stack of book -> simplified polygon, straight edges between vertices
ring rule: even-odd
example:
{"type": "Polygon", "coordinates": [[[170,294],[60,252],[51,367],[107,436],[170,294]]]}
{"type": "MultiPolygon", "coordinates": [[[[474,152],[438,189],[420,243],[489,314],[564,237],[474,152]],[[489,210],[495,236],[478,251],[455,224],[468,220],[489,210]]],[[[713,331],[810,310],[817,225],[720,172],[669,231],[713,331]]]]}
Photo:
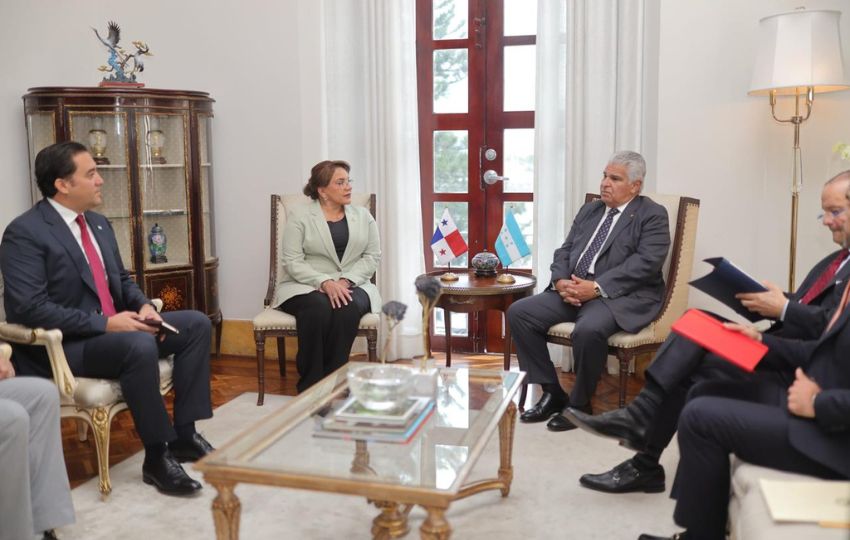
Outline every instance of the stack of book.
{"type": "Polygon", "coordinates": [[[362,406],[354,397],[350,397],[339,408],[320,423],[314,433],[315,437],[386,442],[403,444],[410,441],[433,414],[434,408],[434,399],[424,397],[410,397],[396,409],[387,411],[375,411],[362,406]]]}

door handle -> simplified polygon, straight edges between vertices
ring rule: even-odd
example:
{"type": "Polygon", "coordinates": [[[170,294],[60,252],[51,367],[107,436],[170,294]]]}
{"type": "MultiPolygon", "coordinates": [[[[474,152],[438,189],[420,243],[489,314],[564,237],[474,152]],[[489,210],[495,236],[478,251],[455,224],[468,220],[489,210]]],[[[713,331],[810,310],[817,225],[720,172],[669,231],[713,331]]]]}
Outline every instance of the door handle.
{"type": "Polygon", "coordinates": [[[483,179],[486,184],[491,185],[495,184],[495,183],[500,181],[504,182],[510,179],[507,177],[498,175],[495,170],[490,169],[485,172],[483,176],[483,179]]]}

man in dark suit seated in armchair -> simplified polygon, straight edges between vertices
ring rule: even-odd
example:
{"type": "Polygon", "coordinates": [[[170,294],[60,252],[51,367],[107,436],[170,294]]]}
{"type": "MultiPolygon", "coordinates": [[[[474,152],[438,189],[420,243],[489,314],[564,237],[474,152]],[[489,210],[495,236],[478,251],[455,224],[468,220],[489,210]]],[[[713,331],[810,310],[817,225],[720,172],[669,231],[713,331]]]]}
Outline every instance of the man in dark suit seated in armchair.
{"type": "MultiPolygon", "coordinates": [[[[189,477],[178,461],[195,461],[213,449],[195,429],[195,421],[211,417],[209,356],[210,342],[210,319],[196,311],[178,311],[158,314],[123,266],[115,234],[107,218],[90,210],[102,203],[102,179],[93,158],[83,145],[70,141],[50,145],[39,152],[34,165],[37,184],[45,198],[9,224],[0,243],[0,263],[5,283],[4,299],[8,322],[63,331],[63,348],[72,371],[76,376],[117,379],[145,448],[143,480],[165,494],[180,495],[200,491],[201,484],[189,477]],[[174,423],[173,427],[159,390],[159,357],[174,354],[174,423]],[[179,335],[159,335],[155,325],[163,320],[178,329],[179,335]]],[[[13,361],[19,374],[51,377],[51,367],[44,347],[14,345],[13,361]]]]}
{"type": "MultiPolygon", "coordinates": [[[[660,456],[675,434],[678,421],[689,389],[699,381],[725,379],[770,380],[778,384],[790,385],[793,381],[795,365],[786,364],[770,351],[752,375],[741,371],[684,337],[672,333],[659,351],[646,373],[646,385],[635,400],[625,408],[589,418],[580,411],[567,411],[567,415],[589,432],[620,439],[623,445],[637,451],[636,455],[604,473],[583,475],[579,480],[582,485],[591,489],[614,493],[641,492],[663,492],[665,488],[665,471],[659,463],[660,456]]],[[[776,321],[765,335],[806,340],[818,339],[840,299],[842,286],[850,277],[850,261],[844,229],[850,215],[850,204],[845,196],[850,186],[850,171],[844,171],[827,181],[822,190],[822,223],[832,232],[833,240],[841,248],[823,259],[810,271],[796,292],[786,297],[777,286],[767,283],[768,292],[741,295],[742,303],[751,310],[776,321]]]]}
{"type": "Polygon", "coordinates": [[[606,363],[609,337],[618,331],[637,332],[653,320],[661,307],[665,287],[662,275],[662,267],[670,246],[667,209],[640,194],[647,169],[643,157],[636,152],[624,151],[613,154],[604,170],[600,187],[601,199],[585,204],[579,211],[564,243],[554,254],[549,287],[541,293],[512,303],[507,314],[521,369],[528,373],[528,382],[542,385],[543,394],[537,404],[520,415],[523,422],[547,422],[551,431],[564,431],[576,427],[559,414],[568,406],[590,412],[590,401],[606,363]],[[561,387],[547,349],[546,336],[549,327],[562,322],[575,322],[572,336],[576,381],[569,396],[561,387]]]}
{"type": "MultiPolygon", "coordinates": [[[[677,500],[674,515],[675,522],[688,530],[671,537],[690,540],[722,540],[726,538],[730,487],[730,453],[751,464],[828,479],[850,479],[850,363],[848,355],[850,348],[850,282],[847,283],[837,309],[819,340],[802,341],[758,333],[753,327],[727,323],[733,328],[768,345],[772,353],[787,365],[797,365],[791,386],[764,379],[757,381],[706,381],[694,387],[679,420],[678,439],[681,456],[671,496],[677,500]]],[[[666,538],[644,534],[638,540],[667,540],[666,538]]]]}

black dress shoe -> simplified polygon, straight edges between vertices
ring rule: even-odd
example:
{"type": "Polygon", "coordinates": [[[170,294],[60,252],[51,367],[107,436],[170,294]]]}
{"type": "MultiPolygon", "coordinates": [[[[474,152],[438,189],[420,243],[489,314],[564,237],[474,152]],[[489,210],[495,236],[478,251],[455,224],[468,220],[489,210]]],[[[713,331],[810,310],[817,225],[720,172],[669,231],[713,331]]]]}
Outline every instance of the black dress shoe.
{"type": "Polygon", "coordinates": [[[43,532],[42,540],[58,540],[58,537],[55,531],[56,530],[51,529],[43,532]]]}
{"type": "MultiPolygon", "coordinates": [[[[571,422],[561,414],[557,414],[551,418],[547,424],[547,429],[556,432],[561,432],[576,429],[577,426],[571,422]]],[[[577,409],[592,415],[592,409],[590,404],[586,405],[577,409]]]]}
{"type": "Polygon", "coordinates": [[[147,484],[153,485],[162,493],[168,495],[188,495],[196,493],[202,488],[201,484],[190,477],[168,450],[161,457],[150,462],[146,461],[143,465],[143,481],[147,484]]]}
{"type": "Polygon", "coordinates": [[[194,433],[190,439],[178,439],[168,444],[169,449],[171,453],[178,462],[195,462],[215,450],[199,433],[194,433]]]}
{"type": "Polygon", "coordinates": [[[546,421],[552,416],[561,412],[568,404],[568,400],[566,397],[556,396],[548,392],[544,392],[541,398],[534,407],[523,412],[520,417],[521,422],[532,423],[546,421]]]}
{"type": "Polygon", "coordinates": [[[589,415],[569,407],[564,414],[568,420],[582,429],[599,436],[613,438],[619,440],[621,445],[629,449],[640,452],[646,447],[646,432],[647,426],[636,420],[627,408],[611,411],[595,416],[589,415]]]}
{"type": "Polygon", "coordinates": [[[638,540],[686,540],[691,537],[687,536],[687,531],[680,533],[676,533],[669,537],[664,537],[646,534],[641,534],[638,538],[638,540]]]}
{"type": "Polygon", "coordinates": [[[665,473],[663,468],[659,465],[648,470],[640,470],[634,464],[633,459],[628,459],[610,470],[600,474],[585,474],[580,477],[580,484],[590,489],[610,493],[627,493],[634,492],[657,493],[665,491],[665,473]]]}

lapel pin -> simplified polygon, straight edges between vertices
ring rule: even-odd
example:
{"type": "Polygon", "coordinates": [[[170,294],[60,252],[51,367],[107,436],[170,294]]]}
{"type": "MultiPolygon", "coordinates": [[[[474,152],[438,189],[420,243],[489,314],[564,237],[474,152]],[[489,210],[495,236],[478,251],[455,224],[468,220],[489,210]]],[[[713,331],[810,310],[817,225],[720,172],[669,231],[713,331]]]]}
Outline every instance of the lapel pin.
{"type": "Polygon", "coordinates": [[[97,224],[97,229],[100,230],[102,230],[102,226],[98,225],[97,224]]]}

